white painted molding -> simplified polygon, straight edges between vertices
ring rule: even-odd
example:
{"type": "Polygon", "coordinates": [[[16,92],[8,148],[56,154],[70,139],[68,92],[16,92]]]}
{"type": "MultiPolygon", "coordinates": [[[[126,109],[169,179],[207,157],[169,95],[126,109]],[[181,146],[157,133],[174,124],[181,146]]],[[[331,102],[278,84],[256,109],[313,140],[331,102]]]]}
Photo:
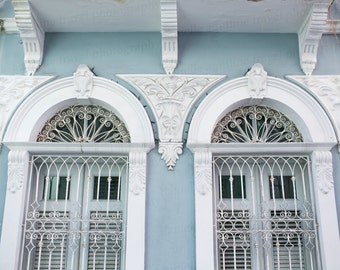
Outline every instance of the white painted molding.
{"type": "Polygon", "coordinates": [[[300,63],[301,68],[306,75],[311,75],[316,66],[317,62],[317,58],[318,46],[322,36],[326,29],[327,23],[328,12],[328,8],[329,4],[314,4],[309,14],[304,23],[300,29],[298,35],[299,39],[299,43],[300,63]]]}
{"type": "Polygon", "coordinates": [[[212,152],[208,151],[194,151],[195,163],[195,189],[198,194],[202,195],[206,195],[206,194],[211,192],[212,190],[212,168],[211,170],[212,164],[212,152]]]}
{"type": "Polygon", "coordinates": [[[287,78],[302,87],[308,90],[318,101],[322,106],[327,113],[332,123],[335,130],[340,152],[340,117],[339,119],[340,111],[340,75],[328,75],[326,76],[287,76],[287,78]]]}
{"type": "MultiPolygon", "coordinates": [[[[325,143],[331,143],[336,144],[336,137],[333,126],[327,114],[324,109],[316,99],[307,91],[288,81],[269,76],[267,78],[267,94],[261,101],[261,105],[266,105],[275,108],[286,115],[295,123],[299,123],[298,127],[304,138],[304,142],[325,143]]],[[[207,144],[211,142],[211,136],[214,128],[218,120],[222,118],[225,114],[243,105],[244,106],[252,103],[252,99],[249,95],[248,84],[248,77],[241,77],[226,82],[220,85],[211,92],[199,105],[192,119],[188,135],[188,146],[192,145],[207,144]]]]}
{"type": "Polygon", "coordinates": [[[261,99],[265,97],[267,93],[267,73],[264,69],[262,65],[263,64],[257,63],[253,65],[251,69],[246,75],[248,79],[248,85],[249,95],[253,98],[257,98],[261,99]]]}
{"type": "Polygon", "coordinates": [[[77,71],[73,74],[74,82],[74,93],[75,97],[80,99],[85,98],[87,98],[91,96],[93,88],[93,77],[94,75],[89,68],[84,64],[82,64],[78,66],[77,71]]]}
{"type": "Polygon", "coordinates": [[[10,151],[8,157],[8,177],[7,188],[10,192],[15,193],[20,190],[22,189],[24,181],[24,169],[27,164],[26,163],[28,159],[28,151],[17,150],[15,151],[10,151]]]}
{"type": "Polygon", "coordinates": [[[156,119],[160,143],[159,150],[169,169],[173,169],[179,154],[181,154],[181,146],[184,126],[188,114],[199,97],[211,86],[225,77],[223,76],[216,76],[204,75],[200,76],[190,75],[116,75],[125,80],[138,89],[150,105],[156,119]]]}
{"type": "Polygon", "coordinates": [[[74,79],[73,76],[54,81],[39,88],[27,95],[8,121],[6,131],[4,135],[4,142],[20,142],[35,141],[38,133],[41,129],[45,122],[57,112],[75,104],[86,103],[93,103],[104,107],[116,113],[119,118],[123,120],[131,136],[131,143],[135,143],[154,144],[154,136],[150,120],[147,115],[144,108],[137,98],[127,89],[112,81],[101,77],[93,77],[93,89],[91,94],[88,99],[84,100],[77,99],[74,94],[74,79]]]}
{"type": "Polygon", "coordinates": [[[160,142],[159,144],[158,151],[161,155],[161,157],[165,162],[169,170],[173,170],[177,160],[179,159],[179,155],[183,154],[182,153],[182,149],[183,145],[182,143],[170,142],[160,142]]]}
{"type": "Polygon", "coordinates": [[[129,155],[129,188],[130,192],[134,195],[138,195],[145,190],[146,178],[146,152],[130,152],[129,155]]]}
{"type": "Polygon", "coordinates": [[[42,63],[43,55],[45,33],[37,18],[34,14],[34,12],[31,8],[28,0],[12,0],[12,4],[14,9],[16,23],[19,30],[21,39],[22,39],[24,50],[24,61],[27,75],[33,75],[42,63]]]}
{"type": "Polygon", "coordinates": [[[37,87],[42,85],[48,81],[52,80],[54,78],[51,76],[0,76],[0,144],[2,141],[6,126],[6,124],[12,114],[23,99],[31,90],[37,87]]]}
{"type": "Polygon", "coordinates": [[[334,189],[333,171],[332,164],[332,155],[330,151],[315,151],[313,154],[315,164],[316,176],[319,190],[324,194],[328,194],[330,191],[334,189]]]}
{"type": "Polygon", "coordinates": [[[168,74],[172,74],[177,65],[178,57],[178,41],[177,18],[177,0],[160,0],[161,16],[161,23],[162,45],[162,59],[163,67],[167,75],[168,74]]]}

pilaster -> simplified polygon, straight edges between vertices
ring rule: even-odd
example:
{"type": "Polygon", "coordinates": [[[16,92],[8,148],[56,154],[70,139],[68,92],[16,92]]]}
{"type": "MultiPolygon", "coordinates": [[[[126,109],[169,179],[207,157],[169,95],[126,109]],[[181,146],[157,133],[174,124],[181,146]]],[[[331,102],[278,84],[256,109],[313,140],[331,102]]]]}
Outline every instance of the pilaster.
{"type": "Polygon", "coordinates": [[[129,191],[127,211],[128,216],[127,218],[128,222],[127,226],[126,259],[126,270],[144,270],[145,246],[145,195],[146,173],[146,152],[129,152],[129,191]]]}
{"type": "Polygon", "coordinates": [[[8,176],[7,191],[5,203],[4,216],[2,231],[2,236],[0,248],[0,269],[19,269],[19,263],[20,253],[22,249],[21,243],[22,237],[22,227],[17,224],[23,224],[23,219],[25,208],[26,189],[28,172],[28,167],[29,155],[27,151],[15,150],[9,151],[8,160],[8,176]]]}
{"type": "Polygon", "coordinates": [[[336,211],[336,206],[334,188],[334,183],[332,163],[332,155],[330,151],[315,151],[312,156],[313,162],[313,174],[316,181],[314,187],[315,187],[316,199],[315,203],[316,207],[317,218],[319,225],[319,235],[321,258],[322,269],[337,269],[338,265],[338,251],[340,250],[340,246],[337,215],[335,215],[336,211]]]}

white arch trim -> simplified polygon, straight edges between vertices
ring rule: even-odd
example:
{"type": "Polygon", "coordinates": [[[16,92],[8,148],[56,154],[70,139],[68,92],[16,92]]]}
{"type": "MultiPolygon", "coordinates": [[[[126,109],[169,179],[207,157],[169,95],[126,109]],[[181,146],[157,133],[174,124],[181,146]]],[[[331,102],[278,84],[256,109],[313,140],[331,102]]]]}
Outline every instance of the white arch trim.
{"type": "Polygon", "coordinates": [[[3,142],[10,150],[8,158],[8,179],[1,240],[0,245],[0,269],[19,269],[23,218],[25,214],[26,195],[29,182],[29,155],[33,153],[70,153],[83,154],[100,153],[111,154],[124,153],[129,155],[129,193],[127,203],[127,219],[125,261],[125,270],[143,270],[145,257],[145,201],[146,193],[145,189],[147,176],[147,154],[154,146],[154,138],[151,123],[142,105],[135,96],[130,93],[127,89],[109,80],[99,77],[89,78],[85,86],[86,94],[79,96],[79,89],[75,89],[74,76],[69,78],[59,79],[30,92],[19,104],[7,123],[3,142]],[[130,133],[131,143],[117,144],[101,143],[97,144],[87,143],[36,143],[36,136],[47,120],[51,118],[57,112],[67,107],[76,104],[95,104],[100,105],[114,112],[125,124],[130,133]]]}
{"type": "Polygon", "coordinates": [[[289,117],[296,124],[303,136],[305,142],[317,142],[321,143],[328,142],[332,142],[336,143],[336,136],[332,125],[327,115],[317,101],[309,94],[297,86],[284,80],[273,77],[267,77],[267,91],[265,96],[261,98],[255,98],[250,96],[247,77],[242,77],[227,82],[219,86],[204,99],[194,114],[190,127],[188,137],[188,145],[193,144],[210,143],[213,130],[218,120],[225,114],[242,105],[258,104],[270,106],[280,111],[289,117]]]}
{"type": "Polygon", "coordinates": [[[211,144],[211,135],[216,124],[223,115],[243,105],[267,105],[283,113],[296,124],[304,138],[304,143],[283,144],[252,144],[251,148],[252,152],[268,154],[282,152],[312,154],[313,161],[312,166],[315,194],[316,213],[318,218],[319,226],[320,253],[322,269],[335,269],[338,265],[338,255],[336,251],[340,249],[340,242],[335,239],[338,234],[338,224],[333,183],[334,179],[332,172],[332,156],[330,150],[337,143],[335,129],[319,102],[308,93],[292,83],[276,78],[263,75],[260,79],[261,85],[257,84],[256,77],[253,85],[249,85],[249,78],[245,77],[234,79],[221,85],[214,90],[204,99],[195,112],[190,125],[187,145],[194,152],[195,176],[195,209],[196,231],[196,270],[216,269],[214,230],[214,207],[212,185],[213,174],[212,167],[212,155],[219,153],[243,153],[248,154],[250,150],[249,144],[211,144]]]}
{"type": "Polygon", "coordinates": [[[98,77],[93,77],[93,87],[91,95],[87,98],[77,98],[74,93],[74,77],[69,77],[54,81],[40,88],[28,95],[18,107],[13,115],[8,121],[6,131],[4,137],[4,142],[34,142],[37,135],[45,122],[57,112],[71,105],[80,104],[98,104],[116,113],[120,119],[124,121],[131,137],[131,143],[141,143],[154,144],[154,138],[151,123],[142,105],[134,95],[125,88],[110,80],[98,77]]]}

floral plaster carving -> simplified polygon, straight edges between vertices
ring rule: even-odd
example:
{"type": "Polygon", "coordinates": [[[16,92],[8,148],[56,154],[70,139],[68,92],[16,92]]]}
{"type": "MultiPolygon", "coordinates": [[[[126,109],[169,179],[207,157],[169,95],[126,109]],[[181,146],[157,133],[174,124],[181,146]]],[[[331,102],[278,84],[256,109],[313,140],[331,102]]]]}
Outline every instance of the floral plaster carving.
{"type": "Polygon", "coordinates": [[[195,152],[195,184],[196,192],[197,192],[202,195],[206,195],[207,193],[211,192],[212,188],[212,158],[212,154],[209,152],[195,152]]]}
{"type": "Polygon", "coordinates": [[[324,194],[328,194],[332,189],[333,191],[334,185],[332,163],[332,156],[331,152],[327,151],[318,151],[314,153],[314,154],[316,173],[316,175],[318,183],[319,190],[324,194]]]}
{"type": "Polygon", "coordinates": [[[202,94],[211,86],[223,78],[225,76],[201,76],[179,75],[117,75],[124,79],[140,90],[143,95],[151,106],[153,112],[156,118],[158,129],[160,144],[159,150],[169,169],[173,169],[178,157],[182,151],[178,151],[181,147],[183,130],[187,116],[193,105],[202,94]],[[171,142],[174,145],[170,146],[171,142]]]}
{"type": "Polygon", "coordinates": [[[12,151],[9,153],[8,160],[9,158],[8,167],[8,179],[7,188],[10,192],[15,193],[20,190],[22,189],[24,181],[24,169],[28,159],[28,152],[24,151],[12,151]]]}
{"type": "Polygon", "coordinates": [[[144,152],[131,152],[129,156],[129,191],[135,195],[139,195],[145,188],[146,178],[146,153],[144,152]]]}
{"type": "Polygon", "coordinates": [[[250,96],[254,98],[264,98],[267,92],[267,73],[264,69],[262,65],[258,63],[256,63],[247,74],[248,80],[248,88],[250,96]]]}
{"type": "Polygon", "coordinates": [[[168,167],[169,170],[173,170],[174,166],[176,165],[176,161],[179,159],[179,155],[183,154],[182,153],[182,143],[178,143],[168,142],[170,143],[164,142],[160,142],[159,145],[158,151],[162,156],[162,158],[165,162],[168,167]]]}
{"type": "Polygon", "coordinates": [[[8,121],[11,114],[15,108],[20,102],[23,97],[32,89],[44,83],[53,78],[53,77],[47,77],[38,76],[40,77],[17,76],[0,76],[0,141],[2,140],[5,126],[5,123],[8,121]]]}
{"type": "Polygon", "coordinates": [[[77,98],[87,98],[91,95],[93,88],[93,75],[94,75],[91,71],[86,65],[82,64],[78,66],[77,71],[73,74],[74,82],[75,90],[74,88],[74,93],[77,98]]]}
{"type": "Polygon", "coordinates": [[[319,101],[328,112],[334,125],[336,129],[338,138],[337,138],[340,143],[340,120],[339,116],[340,112],[340,75],[334,75],[332,76],[287,76],[287,78],[296,83],[302,87],[309,90],[319,101]]]}

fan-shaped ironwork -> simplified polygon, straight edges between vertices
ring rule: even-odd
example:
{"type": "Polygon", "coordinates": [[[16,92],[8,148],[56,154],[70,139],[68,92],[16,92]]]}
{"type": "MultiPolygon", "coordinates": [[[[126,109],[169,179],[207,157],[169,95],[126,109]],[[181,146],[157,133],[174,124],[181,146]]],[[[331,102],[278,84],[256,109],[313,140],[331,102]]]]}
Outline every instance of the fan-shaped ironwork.
{"type": "Polygon", "coordinates": [[[211,142],[214,143],[262,143],[285,142],[302,142],[303,138],[301,134],[294,123],[283,114],[271,108],[263,106],[244,106],[246,107],[241,107],[225,115],[216,125],[212,135],[211,142]]]}
{"type": "Polygon", "coordinates": [[[37,140],[39,142],[99,142],[122,143],[126,143],[130,142],[130,135],[124,123],[112,112],[106,109],[96,105],[76,105],[59,112],[50,119],[46,123],[38,135],[37,140]]]}

